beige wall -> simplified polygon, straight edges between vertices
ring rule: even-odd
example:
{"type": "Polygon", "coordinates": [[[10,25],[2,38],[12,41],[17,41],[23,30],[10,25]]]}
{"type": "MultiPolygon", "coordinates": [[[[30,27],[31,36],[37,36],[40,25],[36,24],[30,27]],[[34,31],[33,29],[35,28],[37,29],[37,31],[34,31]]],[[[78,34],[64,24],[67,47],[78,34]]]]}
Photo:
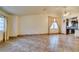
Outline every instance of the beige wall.
{"type": "Polygon", "coordinates": [[[43,15],[32,15],[28,16],[24,16],[20,17],[19,23],[20,21],[19,27],[20,25],[19,30],[20,32],[18,33],[22,35],[23,34],[39,34],[48,33],[48,17],[43,15]]]}
{"type": "Polygon", "coordinates": [[[19,35],[19,16],[11,16],[11,20],[9,20],[9,26],[10,36],[15,36],[19,35]]]}
{"type": "MultiPolygon", "coordinates": [[[[29,15],[25,16],[12,16],[12,19],[10,21],[11,25],[9,26],[11,27],[10,30],[11,28],[10,35],[10,36],[14,36],[26,34],[44,34],[48,33],[48,15],[29,15]]],[[[58,16],[58,22],[60,27],[59,32],[61,32],[61,20],[58,16]]],[[[56,15],[51,16],[53,15],[50,16],[54,17],[55,16],[56,18],[56,15]]]]}
{"type": "Polygon", "coordinates": [[[5,28],[7,28],[6,33],[6,37],[8,41],[10,34],[12,25],[11,27],[11,24],[12,16],[9,15],[6,19],[7,23],[7,27],[5,28]]]}

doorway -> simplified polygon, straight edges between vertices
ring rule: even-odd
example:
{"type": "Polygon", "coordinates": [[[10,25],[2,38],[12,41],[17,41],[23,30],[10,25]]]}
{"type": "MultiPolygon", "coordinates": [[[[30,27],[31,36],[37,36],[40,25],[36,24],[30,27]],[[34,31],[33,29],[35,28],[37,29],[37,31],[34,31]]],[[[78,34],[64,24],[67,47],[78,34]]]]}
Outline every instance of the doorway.
{"type": "Polygon", "coordinates": [[[48,19],[48,34],[58,34],[62,31],[60,29],[61,23],[60,19],[57,17],[53,17],[49,16],[48,19]]]}
{"type": "Polygon", "coordinates": [[[66,19],[66,34],[75,34],[75,30],[78,30],[78,21],[77,17],[71,17],[73,18],[66,19]]]}

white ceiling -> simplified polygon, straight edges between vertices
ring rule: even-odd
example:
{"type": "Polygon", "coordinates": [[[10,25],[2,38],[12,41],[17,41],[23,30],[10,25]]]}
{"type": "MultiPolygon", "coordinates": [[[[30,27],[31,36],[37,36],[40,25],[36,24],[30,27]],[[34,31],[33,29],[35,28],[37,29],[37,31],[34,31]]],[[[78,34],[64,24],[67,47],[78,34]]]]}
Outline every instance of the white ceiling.
{"type": "MultiPolygon", "coordinates": [[[[27,15],[40,14],[46,13],[47,14],[53,14],[62,15],[65,10],[64,6],[2,6],[3,9],[9,13],[16,15],[27,15]]],[[[67,7],[67,11],[70,11],[72,13],[79,13],[79,7],[77,6],[78,7],[74,6],[76,7],[67,7]]]]}

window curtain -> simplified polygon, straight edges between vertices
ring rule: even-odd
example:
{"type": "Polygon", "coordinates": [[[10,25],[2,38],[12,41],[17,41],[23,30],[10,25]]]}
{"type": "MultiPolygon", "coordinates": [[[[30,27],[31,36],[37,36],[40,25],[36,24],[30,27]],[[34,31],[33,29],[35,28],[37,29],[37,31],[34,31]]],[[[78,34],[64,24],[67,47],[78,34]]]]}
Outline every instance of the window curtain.
{"type": "Polygon", "coordinates": [[[59,22],[61,22],[59,18],[57,17],[53,17],[49,16],[48,19],[48,33],[51,34],[56,33],[60,33],[60,29],[61,25],[60,27],[61,23],[59,22]],[[56,20],[56,24],[57,22],[58,29],[54,30],[55,29],[50,29],[51,26],[54,21],[55,18],[56,20]]]}

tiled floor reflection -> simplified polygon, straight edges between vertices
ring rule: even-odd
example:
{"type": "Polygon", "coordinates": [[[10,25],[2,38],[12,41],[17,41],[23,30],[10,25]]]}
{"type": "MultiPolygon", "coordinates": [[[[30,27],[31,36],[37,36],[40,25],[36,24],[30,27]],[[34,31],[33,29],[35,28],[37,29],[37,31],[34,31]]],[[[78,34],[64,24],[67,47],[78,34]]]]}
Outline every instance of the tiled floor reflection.
{"type": "Polygon", "coordinates": [[[77,38],[73,35],[38,35],[34,36],[30,36],[18,37],[15,39],[10,39],[10,40],[3,43],[0,43],[0,52],[75,52],[79,51],[79,38],[77,38]]]}

